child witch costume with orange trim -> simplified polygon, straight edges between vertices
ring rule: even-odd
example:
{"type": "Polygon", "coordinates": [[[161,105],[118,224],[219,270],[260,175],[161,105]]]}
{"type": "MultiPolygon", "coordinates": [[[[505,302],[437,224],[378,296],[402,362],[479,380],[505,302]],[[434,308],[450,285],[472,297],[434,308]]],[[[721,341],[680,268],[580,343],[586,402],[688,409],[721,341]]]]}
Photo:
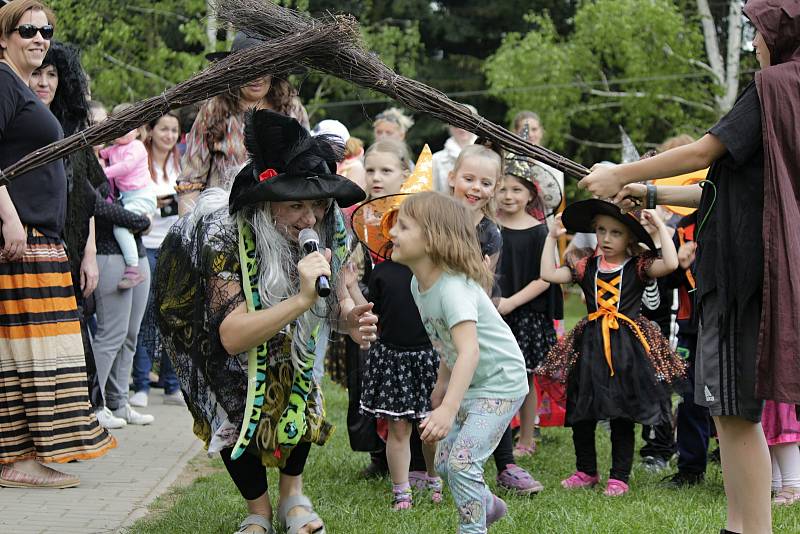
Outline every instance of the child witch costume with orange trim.
{"type": "Polygon", "coordinates": [[[578,422],[622,419],[652,426],[668,421],[671,413],[669,384],[684,374],[684,364],[673,352],[657,325],[641,315],[642,295],[649,279],[646,271],[656,258],[654,243],[635,215],[621,213],[618,207],[602,200],[592,199],[571,204],[561,217],[565,227],[572,232],[593,232],[592,221],[596,215],[608,215],[624,223],[640,243],[645,245],[651,250],[630,257],[619,265],[608,265],[601,254],[586,256],[571,267],[574,282],[579,284],[585,296],[588,315],[552,348],[536,373],[556,378],[567,384],[566,427],[578,422]]]}

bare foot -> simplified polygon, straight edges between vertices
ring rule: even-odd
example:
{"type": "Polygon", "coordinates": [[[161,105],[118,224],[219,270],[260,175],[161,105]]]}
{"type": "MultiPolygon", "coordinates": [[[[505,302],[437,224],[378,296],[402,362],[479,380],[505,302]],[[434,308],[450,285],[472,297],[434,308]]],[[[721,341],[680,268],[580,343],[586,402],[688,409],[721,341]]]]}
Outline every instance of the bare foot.
{"type": "MultiPolygon", "coordinates": [[[[324,526],[320,520],[316,520],[309,523],[299,530],[299,534],[313,534],[324,526]]],[[[301,506],[297,506],[290,509],[287,513],[287,517],[293,517],[305,515],[309,513],[307,509],[301,506]]]]}

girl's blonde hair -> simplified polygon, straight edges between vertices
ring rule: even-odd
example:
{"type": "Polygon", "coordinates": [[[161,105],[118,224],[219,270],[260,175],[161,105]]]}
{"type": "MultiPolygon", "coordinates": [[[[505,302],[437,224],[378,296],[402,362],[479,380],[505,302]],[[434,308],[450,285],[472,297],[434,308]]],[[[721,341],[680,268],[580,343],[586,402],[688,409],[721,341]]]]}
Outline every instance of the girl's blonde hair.
{"type": "Polygon", "coordinates": [[[367,157],[373,153],[388,153],[394,155],[399,161],[404,172],[410,172],[411,168],[411,158],[409,148],[404,142],[393,139],[383,139],[372,144],[366,151],[364,157],[365,163],[367,157]]]}
{"type": "Polygon", "coordinates": [[[361,139],[351,136],[345,143],[345,149],[344,158],[346,159],[362,155],[364,151],[364,143],[361,139]]]}
{"type": "MultiPolygon", "coordinates": [[[[482,208],[484,215],[495,222],[496,204],[496,200],[495,195],[501,181],[502,175],[502,156],[490,148],[480,144],[473,144],[463,148],[455,162],[454,166],[451,172],[455,176],[459,170],[464,161],[472,157],[483,157],[493,162],[496,168],[495,179],[495,185],[492,197],[489,200],[482,208]]],[[[453,188],[451,187],[451,193],[453,193],[453,188]]]]}
{"type": "Polygon", "coordinates": [[[421,228],[424,236],[426,252],[434,264],[452,273],[461,273],[473,280],[483,287],[489,286],[493,281],[493,275],[483,260],[476,231],[467,208],[453,198],[437,192],[422,192],[410,196],[401,204],[400,215],[411,217],[421,228]]]}
{"type": "Polygon", "coordinates": [[[382,121],[390,122],[396,124],[403,133],[407,132],[414,124],[414,120],[408,116],[400,109],[395,107],[391,107],[378,114],[373,122],[373,126],[382,121]]]}

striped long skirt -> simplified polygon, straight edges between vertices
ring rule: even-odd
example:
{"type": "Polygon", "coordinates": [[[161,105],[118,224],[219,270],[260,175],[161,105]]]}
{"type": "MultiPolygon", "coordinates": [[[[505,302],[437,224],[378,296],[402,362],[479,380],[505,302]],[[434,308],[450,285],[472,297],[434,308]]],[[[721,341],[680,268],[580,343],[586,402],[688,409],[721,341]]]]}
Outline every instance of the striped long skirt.
{"type": "Polygon", "coordinates": [[[23,259],[13,262],[0,261],[0,464],[32,459],[42,462],[68,462],[75,459],[88,459],[100,456],[116,446],[116,442],[96,420],[87,396],[87,381],[81,334],[68,260],[60,240],[46,237],[34,230],[29,230],[27,247],[23,259]]]}

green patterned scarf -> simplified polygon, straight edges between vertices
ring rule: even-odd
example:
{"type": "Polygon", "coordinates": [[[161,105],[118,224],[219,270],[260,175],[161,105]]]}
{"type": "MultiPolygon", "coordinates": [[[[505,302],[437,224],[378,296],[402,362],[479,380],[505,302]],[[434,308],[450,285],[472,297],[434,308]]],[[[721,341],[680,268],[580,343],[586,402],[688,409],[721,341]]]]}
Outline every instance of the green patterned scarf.
{"type": "MultiPolygon", "coordinates": [[[[321,320],[313,327],[310,337],[304,344],[292,342],[292,352],[300,350],[301,367],[295,371],[289,399],[278,424],[277,430],[279,447],[276,451],[276,456],[280,456],[280,447],[295,447],[306,432],[306,410],[308,397],[312,387],[315,353],[321,325],[321,320]]],[[[239,436],[231,454],[231,459],[237,459],[246,449],[255,433],[261,418],[266,384],[267,368],[269,361],[268,346],[266,342],[254,348],[248,352],[248,385],[245,412],[246,418],[243,422],[239,436]]],[[[248,314],[263,308],[258,289],[258,266],[255,241],[251,227],[244,224],[240,220],[238,224],[239,240],[239,251],[243,288],[248,314]]],[[[334,220],[335,228],[333,242],[332,273],[338,273],[348,254],[346,226],[340,210],[335,207],[334,220]]]]}

